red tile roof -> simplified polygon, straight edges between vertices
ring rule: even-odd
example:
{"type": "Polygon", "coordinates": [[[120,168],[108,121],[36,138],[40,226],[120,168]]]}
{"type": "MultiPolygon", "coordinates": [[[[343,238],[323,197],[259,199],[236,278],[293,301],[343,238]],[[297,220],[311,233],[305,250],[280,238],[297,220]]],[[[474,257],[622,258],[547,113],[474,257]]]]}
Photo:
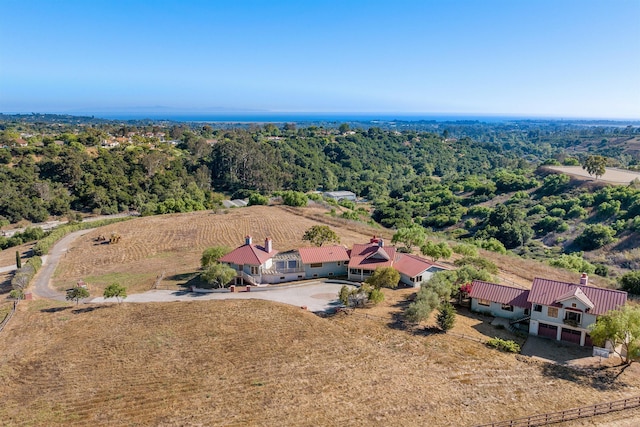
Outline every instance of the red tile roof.
{"type": "Polygon", "coordinates": [[[556,301],[565,297],[576,288],[580,288],[589,300],[593,303],[594,307],[590,311],[591,314],[600,315],[624,305],[627,299],[627,292],[620,291],[568,283],[545,279],[535,278],[528,299],[529,303],[550,306],[556,305],[556,301]]]}
{"type": "Polygon", "coordinates": [[[351,258],[349,264],[349,268],[359,268],[367,270],[374,270],[379,267],[391,267],[395,258],[396,251],[395,247],[380,246],[374,242],[369,244],[354,244],[354,245],[351,251],[351,258]]]}
{"type": "Polygon", "coordinates": [[[279,252],[276,250],[272,250],[271,252],[267,252],[263,246],[248,244],[246,244],[237,248],[228,254],[219,259],[221,262],[237,264],[238,265],[262,265],[267,260],[271,258],[279,252]]]}
{"type": "Polygon", "coordinates": [[[306,264],[328,262],[349,261],[349,255],[347,250],[344,246],[337,245],[333,246],[315,247],[298,248],[303,263],[306,264]]]}
{"type": "Polygon", "coordinates": [[[424,259],[414,255],[402,253],[397,253],[395,261],[392,266],[401,273],[411,278],[415,277],[426,270],[435,265],[435,264],[428,261],[424,259]]]}
{"type": "Polygon", "coordinates": [[[529,290],[516,288],[477,280],[472,281],[472,288],[469,294],[471,298],[481,299],[503,304],[507,304],[518,307],[525,308],[530,308],[531,304],[528,302],[529,290]]]}

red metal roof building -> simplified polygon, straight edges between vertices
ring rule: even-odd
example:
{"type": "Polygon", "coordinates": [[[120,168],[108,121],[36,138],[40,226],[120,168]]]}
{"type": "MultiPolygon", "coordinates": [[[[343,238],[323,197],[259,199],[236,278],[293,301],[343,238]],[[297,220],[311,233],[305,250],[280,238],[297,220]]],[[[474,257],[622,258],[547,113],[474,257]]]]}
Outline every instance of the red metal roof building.
{"type": "Polygon", "coordinates": [[[497,303],[510,305],[515,307],[530,308],[531,304],[528,302],[529,290],[516,288],[508,286],[491,283],[478,280],[473,280],[471,291],[468,297],[497,303]]]}
{"type": "Polygon", "coordinates": [[[395,259],[396,251],[396,247],[385,247],[382,239],[372,240],[372,242],[368,244],[354,244],[351,253],[349,264],[349,269],[360,269],[372,271],[380,267],[391,267],[395,259]]]}
{"type": "Polygon", "coordinates": [[[402,253],[397,253],[396,258],[392,266],[401,273],[409,277],[415,277],[427,270],[433,267],[444,270],[445,268],[415,255],[402,253]]]}
{"type": "Polygon", "coordinates": [[[588,311],[592,314],[597,315],[605,314],[608,311],[615,309],[625,304],[627,299],[627,292],[588,286],[585,274],[581,281],[585,284],[580,285],[539,278],[535,278],[528,299],[531,304],[536,304],[555,307],[562,307],[561,302],[571,296],[581,297],[575,295],[577,289],[581,290],[593,307],[588,311]]]}
{"type": "Polygon", "coordinates": [[[349,254],[347,250],[344,246],[337,245],[333,246],[309,247],[298,249],[303,264],[310,264],[332,262],[350,261],[349,254]]]}
{"type": "Polygon", "coordinates": [[[228,254],[219,259],[220,262],[239,265],[248,265],[259,266],[263,264],[268,260],[278,253],[278,251],[272,248],[272,242],[270,238],[265,239],[265,246],[253,245],[251,236],[246,236],[244,245],[235,249],[228,254]]]}

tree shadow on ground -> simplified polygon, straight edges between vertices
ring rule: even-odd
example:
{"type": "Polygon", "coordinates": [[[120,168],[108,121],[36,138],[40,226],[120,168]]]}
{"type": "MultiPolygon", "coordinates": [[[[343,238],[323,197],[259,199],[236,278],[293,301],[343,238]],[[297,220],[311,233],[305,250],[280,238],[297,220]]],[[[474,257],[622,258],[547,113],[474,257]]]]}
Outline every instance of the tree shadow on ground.
{"type": "Polygon", "coordinates": [[[109,305],[98,305],[94,306],[90,306],[90,307],[76,309],[72,310],[73,315],[74,314],[80,314],[92,312],[96,310],[106,308],[111,306],[109,305]]]}
{"type": "Polygon", "coordinates": [[[541,373],[547,377],[569,381],[579,385],[588,386],[601,391],[608,391],[624,389],[630,386],[623,379],[619,378],[623,372],[627,369],[628,365],[622,366],[609,367],[605,369],[593,368],[580,368],[554,363],[543,363],[541,373]]]}
{"type": "Polygon", "coordinates": [[[176,274],[169,276],[165,277],[166,280],[181,281],[187,281],[187,282],[194,278],[198,276],[198,273],[190,272],[188,273],[184,273],[176,274]]]}
{"type": "Polygon", "coordinates": [[[399,309],[391,314],[391,321],[386,325],[391,329],[408,331],[411,332],[418,328],[416,328],[411,324],[407,322],[404,316],[404,313],[407,308],[415,299],[415,294],[411,294],[400,300],[391,307],[399,309]]]}
{"type": "Polygon", "coordinates": [[[54,313],[64,311],[71,308],[70,306],[67,306],[63,307],[54,307],[45,309],[41,309],[40,312],[45,313],[54,313]]]}

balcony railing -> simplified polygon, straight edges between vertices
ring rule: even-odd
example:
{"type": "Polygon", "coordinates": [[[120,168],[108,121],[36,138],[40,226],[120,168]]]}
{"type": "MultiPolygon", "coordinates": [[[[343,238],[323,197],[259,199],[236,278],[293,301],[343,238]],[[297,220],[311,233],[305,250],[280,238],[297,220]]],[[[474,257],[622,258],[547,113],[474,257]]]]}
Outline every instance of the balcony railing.
{"type": "Polygon", "coordinates": [[[581,322],[579,320],[566,318],[563,321],[564,324],[575,327],[579,327],[581,326],[581,322]]]}

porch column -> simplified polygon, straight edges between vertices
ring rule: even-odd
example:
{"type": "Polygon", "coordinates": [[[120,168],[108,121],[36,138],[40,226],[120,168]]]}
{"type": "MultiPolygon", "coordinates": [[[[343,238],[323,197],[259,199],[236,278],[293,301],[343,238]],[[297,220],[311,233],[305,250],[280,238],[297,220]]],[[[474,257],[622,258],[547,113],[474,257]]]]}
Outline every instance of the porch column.
{"type": "Polygon", "coordinates": [[[558,326],[557,331],[557,335],[556,339],[557,341],[561,341],[562,327],[563,326],[558,326]]]}
{"type": "Polygon", "coordinates": [[[580,346],[584,346],[585,344],[586,337],[586,333],[585,331],[581,331],[580,346]]]}

